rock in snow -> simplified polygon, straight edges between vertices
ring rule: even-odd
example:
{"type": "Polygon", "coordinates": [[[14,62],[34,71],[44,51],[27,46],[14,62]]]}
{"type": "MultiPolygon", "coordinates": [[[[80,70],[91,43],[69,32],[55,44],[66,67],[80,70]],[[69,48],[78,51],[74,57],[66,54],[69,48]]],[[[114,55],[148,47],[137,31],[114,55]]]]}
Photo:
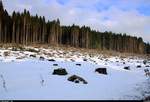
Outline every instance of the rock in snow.
{"type": "Polygon", "coordinates": [[[76,64],[77,66],[81,66],[81,64],[76,64]]]}
{"type": "Polygon", "coordinates": [[[44,61],[45,58],[41,56],[40,56],[39,60],[44,61]]]}
{"type": "Polygon", "coordinates": [[[131,67],[127,66],[125,67],[124,68],[124,69],[129,70],[131,69],[129,68],[131,67]]]}
{"type": "Polygon", "coordinates": [[[58,64],[53,64],[53,66],[58,66],[58,64]]]}
{"type": "Polygon", "coordinates": [[[94,70],[96,71],[94,72],[98,72],[100,74],[106,74],[107,76],[107,69],[105,68],[98,68],[94,70]]]}
{"type": "Polygon", "coordinates": [[[141,65],[137,65],[137,68],[141,68],[142,66],[141,65]]]}
{"type": "Polygon", "coordinates": [[[48,61],[50,61],[54,62],[56,60],[52,59],[48,59],[48,61]]]}
{"type": "Polygon", "coordinates": [[[58,69],[54,69],[53,75],[67,75],[68,74],[66,70],[67,69],[59,68],[58,69]]]}
{"type": "Polygon", "coordinates": [[[82,77],[75,75],[73,75],[69,77],[68,80],[69,81],[76,83],[84,82],[82,83],[84,84],[88,84],[88,82],[84,79],[82,77]]]}

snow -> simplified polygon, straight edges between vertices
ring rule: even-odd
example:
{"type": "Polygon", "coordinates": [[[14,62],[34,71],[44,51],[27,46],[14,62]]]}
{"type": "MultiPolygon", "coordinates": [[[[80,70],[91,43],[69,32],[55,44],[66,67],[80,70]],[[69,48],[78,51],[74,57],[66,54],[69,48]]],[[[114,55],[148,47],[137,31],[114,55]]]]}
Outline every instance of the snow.
{"type": "MultiPolygon", "coordinates": [[[[117,56],[109,56],[108,58],[104,58],[101,54],[90,57],[90,55],[86,53],[83,54],[78,51],[74,52],[72,51],[68,52],[64,50],[60,49],[56,49],[48,48],[50,49],[40,48],[35,49],[40,51],[39,53],[26,51],[13,51],[10,49],[0,49],[0,75],[2,75],[6,83],[6,90],[3,86],[3,81],[0,77],[0,100],[26,100],[30,99],[36,100],[40,99],[41,100],[127,100],[132,99],[130,100],[142,99],[143,97],[140,89],[146,87],[144,83],[148,82],[149,77],[145,77],[144,69],[147,68],[150,70],[150,67],[145,67],[142,61],[146,59],[138,58],[124,58],[123,60],[117,56]],[[89,84],[81,84],[83,83],[76,84],[67,80],[67,78],[74,74],[79,76],[85,79],[89,84]],[[65,76],[52,75],[54,69],[58,68],[65,68],[69,74],[65,76]],[[101,67],[107,68],[108,75],[99,74],[95,72],[95,68],[103,68],[101,67]],[[4,56],[3,53],[7,51],[11,53],[7,56],[4,56]],[[131,70],[125,70],[124,67],[126,66],[130,66],[131,70]],[[44,61],[40,60],[39,59],[42,55],[45,59],[44,61]],[[36,58],[29,57],[35,53],[36,58]],[[57,61],[52,62],[47,59],[54,59],[57,61]],[[137,65],[141,65],[141,68],[136,68],[137,65]],[[44,81],[43,86],[41,83],[42,78],[44,81]],[[79,62],[82,66],[76,66],[79,62]],[[19,57],[24,57],[21,59],[15,59],[19,57]],[[83,61],[84,58],[88,59],[87,61],[83,61]],[[53,64],[58,64],[58,66],[53,66],[53,64]],[[71,59],[75,60],[74,63],[71,59]],[[125,64],[122,63],[125,62],[125,64]]],[[[31,46],[27,48],[32,48],[31,46]]]]}

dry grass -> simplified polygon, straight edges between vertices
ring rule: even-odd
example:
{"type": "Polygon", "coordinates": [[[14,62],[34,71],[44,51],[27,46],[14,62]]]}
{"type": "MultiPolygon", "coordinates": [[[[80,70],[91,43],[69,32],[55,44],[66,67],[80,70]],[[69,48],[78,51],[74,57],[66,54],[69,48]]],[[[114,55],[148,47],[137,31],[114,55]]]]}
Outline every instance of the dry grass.
{"type": "MultiPolygon", "coordinates": [[[[56,50],[62,50],[66,51],[66,53],[71,51],[72,52],[79,52],[85,55],[88,54],[90,54],[92,56],[99,54],[104,54],[102,55],[106,58],[112,56],[120,56],[121,58],[125,58],[129,56],[135,57],[133,56],[136,56],[137,57],[150,59],[150,55],[142,54],[131,53],[123,52],[110,51],[106,50],[95,49],[79,48],[79,47],[77,48],[65,45],[57,45],[41,44],[32,44],[28,45],[36,48],[43,48],[47,49],[50,48],[56,50]]],[[[27,47],[21,44],[0,44],[0,48],[6,48],[6,49],[11,47],[18,48],[20,50],[24,50],[25,47],[27,47]]]]}

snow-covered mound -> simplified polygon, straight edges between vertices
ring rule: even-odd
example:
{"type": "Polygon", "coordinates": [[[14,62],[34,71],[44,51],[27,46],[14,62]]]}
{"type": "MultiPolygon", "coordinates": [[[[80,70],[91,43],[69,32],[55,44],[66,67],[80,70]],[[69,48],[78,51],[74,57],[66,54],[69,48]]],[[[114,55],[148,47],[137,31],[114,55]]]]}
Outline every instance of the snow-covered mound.
{"type": "Polygon", "coordinates": [[[57,100],[97,100],[123,100],[128,99],[126,100],[142,99],[144,96],[149,95],[148,87],[149,77],[145,75],[144,69],[150,69],[150,63],[145,61],[146,59],[135,57],[122,58],[118,56],[104,56],[101,54],[97,54],[93,55],[88,53],[82,53],[78,51],[66,51],[61,49],[45,48],[37,48],[27,47],[24,49],[10,48],[6,49],[2,48],[0,50],[0,99],[4,100],[11,99],[15,100],[19,99],[24,100],[28,99],[57,100]],[[67,79],[73,75],[77,75],[87,81],[87,84],[82,83],[79,79],[74,82],[70,81],[67,79]],[[53,75],[54,70],[59,68],[63,68],[67,71],[67,75],[53,75]],[[95,72],[96,68],[106,68],[107,74],[95,72]]]}

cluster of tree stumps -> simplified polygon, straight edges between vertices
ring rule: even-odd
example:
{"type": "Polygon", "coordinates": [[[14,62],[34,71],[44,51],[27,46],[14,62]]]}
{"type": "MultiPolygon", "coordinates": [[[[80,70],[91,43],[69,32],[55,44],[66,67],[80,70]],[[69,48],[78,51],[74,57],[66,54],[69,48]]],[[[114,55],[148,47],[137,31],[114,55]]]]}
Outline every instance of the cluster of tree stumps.
{"type": "MultiPolygon", "coordinates": [[[[71,75],[70,78],[69,76],[67,80],[71,82],[73,82],[77,84],[79,83],[88,84],[88,83],[85,79],[80,76],[76,75],[71,75]]],[[[56,68],[58,69],[54,69],[52,75],[65,76],[69,74],[65,68],[56,68]]],[[[108,74],[107,69],[108,68],[99,68],[95,69],[95,72],[99,72],[97,73],[99,74],[107,75],[108,74]]],[[[58,64],[55,64],[56,65],[58,66],[58,64]]],[[[54,65],[54,64],[53,64],[53,65],[54,65]]]]}

